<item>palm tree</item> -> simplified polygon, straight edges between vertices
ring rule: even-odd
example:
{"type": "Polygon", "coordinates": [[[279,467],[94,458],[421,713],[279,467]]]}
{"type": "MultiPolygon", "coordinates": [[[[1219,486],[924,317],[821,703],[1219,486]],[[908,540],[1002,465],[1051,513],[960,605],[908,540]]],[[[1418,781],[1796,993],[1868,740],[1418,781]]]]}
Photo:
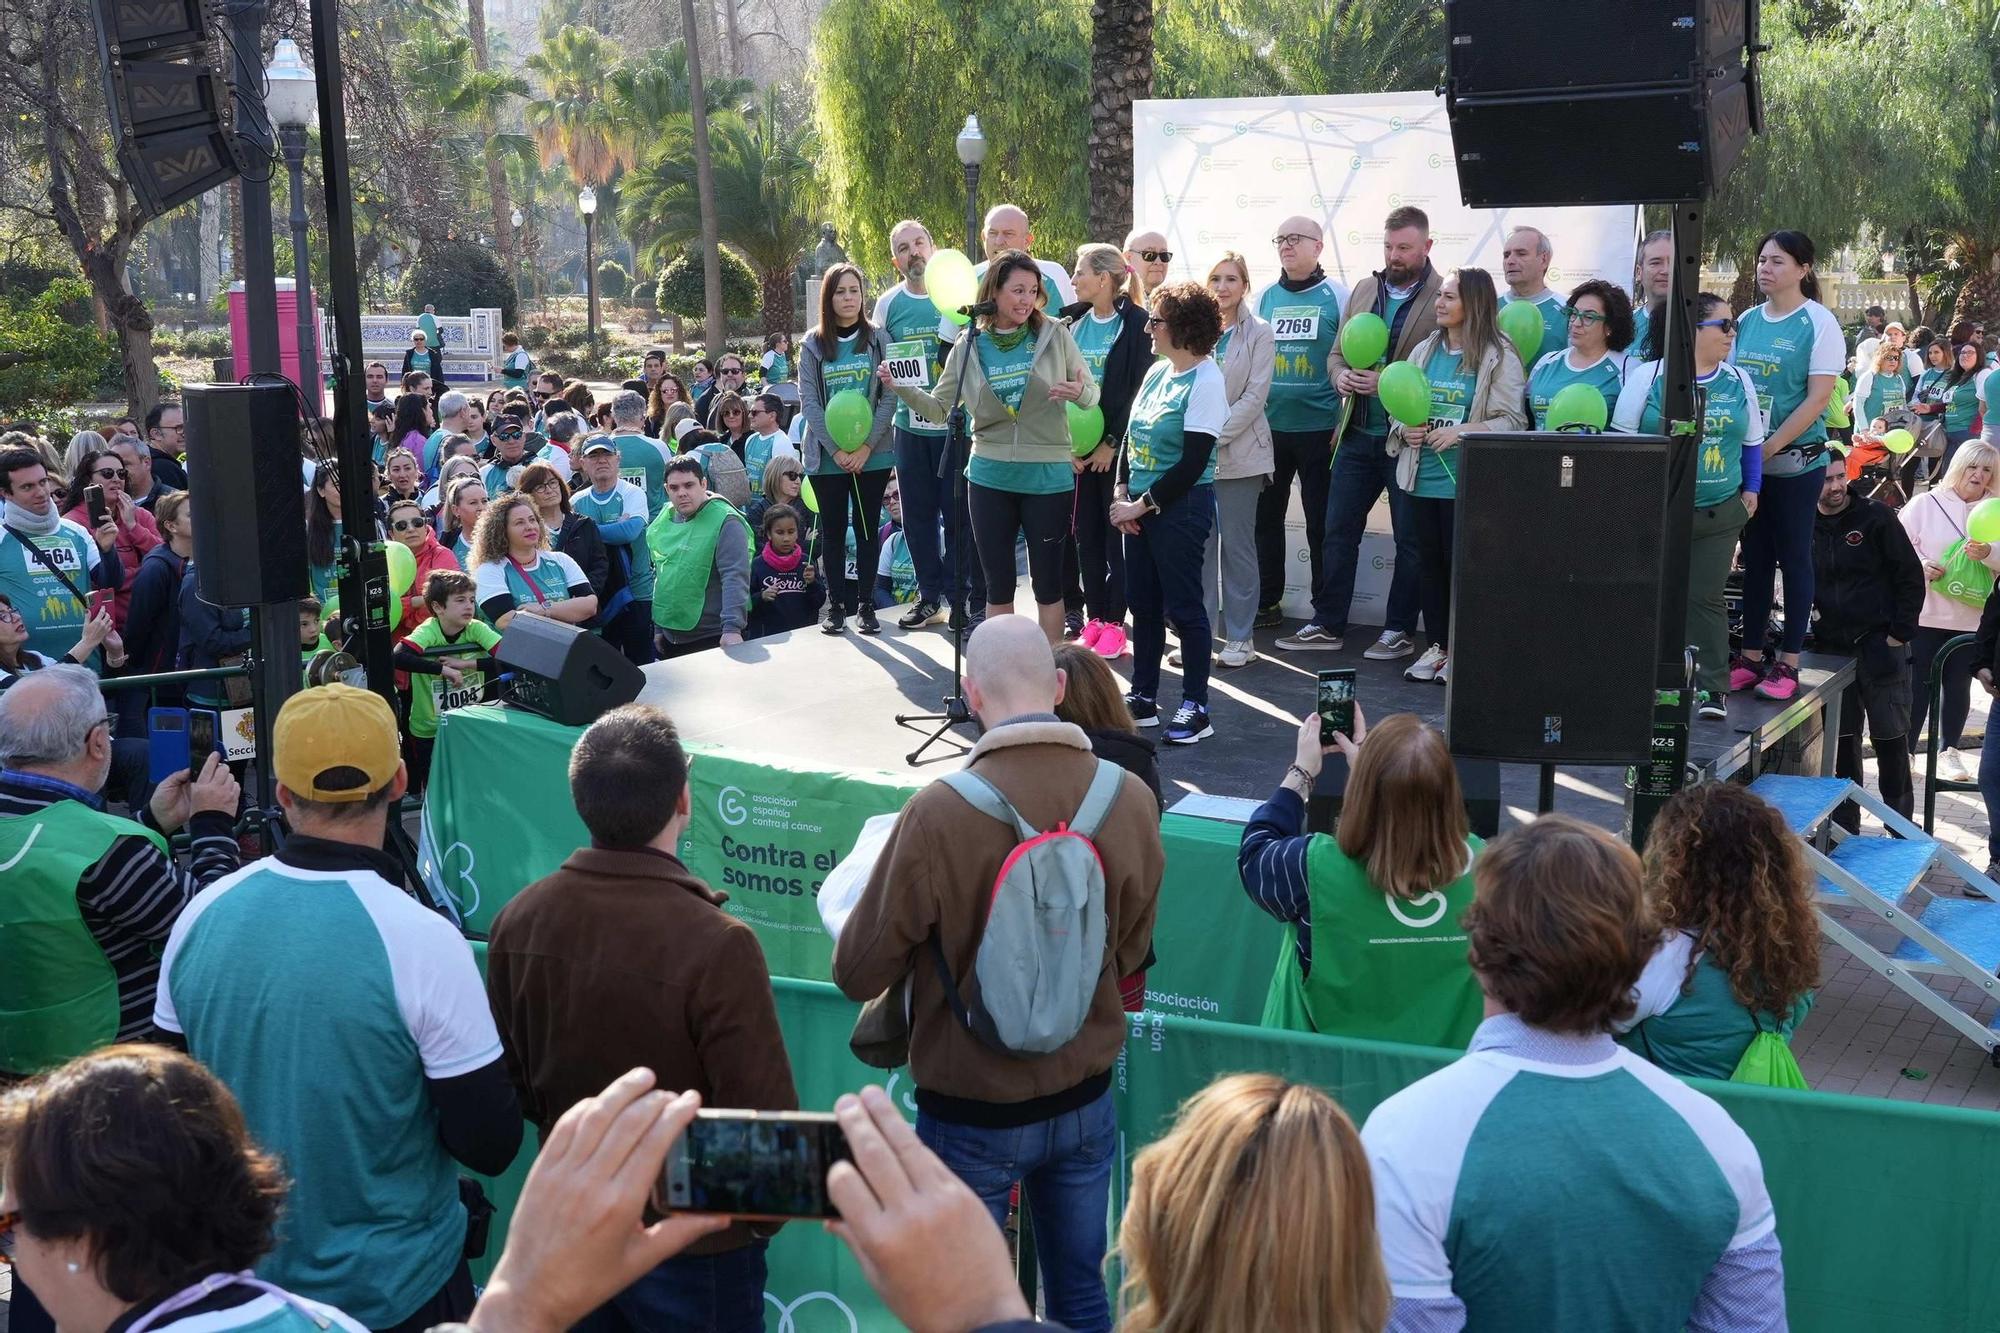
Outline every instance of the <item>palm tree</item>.
{"type": "MultiPolygon", "coordinates": [[[[424,29],[413,34],[404,42],[408,84],[438,111],[444,124],[455,128],[438,145],[449,150],[440,160],[461,161],[475,154],[483,158],[486,183],[500,250],[511,266],[515,260],[511,221],[512,203],[506,175],[506,159],[510,156],[533,156],[536,145],[527,136],[498,129],[511,99],[528,97],[531,87],[516,75],[484,68],[476,42],[469,34],[445,37],[424,29]]],[[[467,0],[476,9],[482,0],[467,0]]]]}
{"type": "Polygon", "coordinates": [[[1116,243],[1133,227],[1133,188],[1131,168],[1133,157],[1132,100],[1152,97],[1154,65],[1153,54],[1154,0],[1098,0],[1092,7],[1090,127],[1088,145],[1091,188],[1088,220],[1092,236],[1116,243]]]}
{"type": "MultiPolygon", "coordinates": [[[[808,253],[816,237],[811,140],[783,128],[800,122],[785,115],[776,90],[768,91],[754,121],[724,111],[710,120],[713,198],[719,237],[746,260],[760,277],[762,321],[766,332],[789,330],[793,323],[792,281],[798,262],[808,253]]],[[[668,126],[652,155],[624,179],[621,222],[629,235],[647,237],[644,253],[650,265],[660,265],[672,250],[702,236],[701,191],[692,162],[692,122],[685,118],[668,126]]]]}
{"type": "MultiPolygon", "coordinates": [[[[501,76],[513,84],[496,97],[485,99],[476,112],[485,140],[483,152],[496,239],[499,249],[511,272],[518,271],[518,258],[511,216],[512,204],[501,154],[494,142],[500,117],[510,97],[527,97],[526,83],[512,76],[501,76]]],[[[466,25],[474,68],[482,76],[492,76],[484,0],[466,0],[466,25]]]]}
{"type": "Polygon", "coordinates": [[[693,0],[681,0],[683,47],[686,52],[693,147],[698,183],[700,224],[703,247],[706,318],[706,346],[712,354],[719,354],[726,342],[726,319],[722,301],[717,210],[714,203],[714,178],[706,101],[693,0]]]}
{"type": "Polygon", "coordinates": [[[541,80],[546,95],[528,102],[523,116],[547,166],[560,159],[567,167],[574,185],[606,186],[620,168],[631,166],[638,138],[607,95],[606,72],[619,65],[620,50],[612,40],[589,27],[565,26],[525,64],[541,80]]]}

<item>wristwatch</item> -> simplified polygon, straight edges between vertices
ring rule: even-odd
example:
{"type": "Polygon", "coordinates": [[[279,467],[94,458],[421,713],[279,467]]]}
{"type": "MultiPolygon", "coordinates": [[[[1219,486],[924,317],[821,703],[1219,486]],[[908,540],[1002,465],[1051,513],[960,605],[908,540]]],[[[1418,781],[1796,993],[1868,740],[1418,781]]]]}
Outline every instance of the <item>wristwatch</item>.
{"type": "Polygon", "coordinates": [[[1150,490],[1138,497],[1138,501],[1144,506],[1149,513],[1156,515],[1162,512],[1161,506],[1153,497],[1150,490]]]}

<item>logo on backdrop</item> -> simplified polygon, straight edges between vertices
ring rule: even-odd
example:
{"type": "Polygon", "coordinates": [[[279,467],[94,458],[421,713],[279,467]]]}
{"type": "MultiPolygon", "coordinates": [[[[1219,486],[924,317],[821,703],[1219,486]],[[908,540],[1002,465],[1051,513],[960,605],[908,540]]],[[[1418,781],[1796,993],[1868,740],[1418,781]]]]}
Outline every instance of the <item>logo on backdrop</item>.
{"type": "Polygon", "coordinates": [[[1414,929],[1428,928],[1441,920],[1447,909],[1447,900],[1442,892],[1434,890],[1410,900],[1409,905],[1413,910],[1429,903],[1435,908],[1426,916],[1420,916],[1414,913],[1406,914],[1400,901],[1394,895],[1385,895],[1385,902],[1391,914],[1405,926],[1414,929]]]}
{"type": "Polygon", "coordinates": [[[734,826],[740,826],[748,820],[749,813],[745,800],[745,794],[740,787],[733,786],[725,786],[718,793],[717,807],[719,815],[725,823],[734,826]]]}

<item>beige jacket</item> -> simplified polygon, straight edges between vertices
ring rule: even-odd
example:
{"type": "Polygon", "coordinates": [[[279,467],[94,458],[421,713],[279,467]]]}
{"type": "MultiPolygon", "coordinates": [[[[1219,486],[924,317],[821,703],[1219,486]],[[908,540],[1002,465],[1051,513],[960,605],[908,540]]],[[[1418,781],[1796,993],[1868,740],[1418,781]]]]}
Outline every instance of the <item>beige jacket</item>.
{"type": "Polygon", "coordinates": [[[1274,338],[1270,323],[1258,317],[1247,299],[1239,306],[1237,320],[1221,367],[1230,410],[1219,436],[1216,472],[1217,481],[1250,477],[1270,478],[1274,468],[1273,441],[1265,410],[1274,375],[1274,338]]]}
{"type": "MultiPolygon", "coordinates": [[[[1400,335],[1388,353],[1388,361],[1412,359],[1412,348],[1436,332],[1434,301],[1442,285],[1443,275],[1434,266],[1427,270],[1425,281],[1411,299],[1412,303],[1402,325],[1400,335]]],[[[1379,276],[1372,274],[1357,282],[1343,312],[1342,327],[1358,313],[1374,311],[1380,288],[1379,276]]],[[[1357,395],[1343,395],[1342,418],[1333,440],[1336,448],[1358,411],[1357,395]]],[[[1328,374],[1336,384],[1341,372],[1350,368],[1345,361],[1337,338],[1328,355],[1328,374]]]]}
{"type": "Polygon", "coordinates": [[[1077,400],[1082,408],[1097,404],[1099,391],[1070,332],[1059,320],[1045,316],[1036,339],[1034,356],[1018,414],[1009,411],[990,388],[975,350],[963,344],[973,330],[962,331],[960,344],[954,346],[935,387],[928,391],[910,386],[894,387],[901,400],[933,421],[945,421],[958,397],[961,376],[971,419],[972,455],[998,462],[1069,463],[1073,457],[1065,404],[1048,396],[1050,387],[1084,372],[1083,392],[1077,400]]]}
{"type": "MultiPolygon", "coordinates": [[[[1487,348],[1478,368],[1473,396],[1462,431],[1466,433],[1485,431],[1518,431],[1527,429],[1526,371],[1517,352],[1504,340],[1487,348]]],[[[1404,358],[1422,368],[1445,335],[1436,329],[1404,358]]],[[[1406,449],[1404,426],[1392,419],[1385,448],[1392,457],[1406,449]]]]}

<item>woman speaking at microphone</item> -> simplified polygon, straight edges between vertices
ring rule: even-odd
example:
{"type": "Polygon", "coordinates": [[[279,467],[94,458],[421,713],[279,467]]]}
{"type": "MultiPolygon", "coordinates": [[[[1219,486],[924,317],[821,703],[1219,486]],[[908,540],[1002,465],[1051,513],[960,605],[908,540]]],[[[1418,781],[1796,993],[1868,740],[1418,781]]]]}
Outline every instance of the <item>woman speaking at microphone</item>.
{"type": "Polygon", "coordinates": [[[1065,403],[1096,405],[1100,393],[1069,330],[1039,310],[1043,282],[1037,262],[1023,251],[1008,250],[995,257],[980,283],[975,326],[948,359],[933,391],[894,384],[888,366],[877,366],[878,380],[931,420],[944,420],[962,395],[971,419],[971,454],[966,471],[969,513],[985,586],[987,615],[1012,614],[1016,589],[1015,540],[1024,531],[1037,618],[1051,645],[1061,641],[1064,625],[1062,550],[1069,531],[1075,484],[1065,403]]]}

